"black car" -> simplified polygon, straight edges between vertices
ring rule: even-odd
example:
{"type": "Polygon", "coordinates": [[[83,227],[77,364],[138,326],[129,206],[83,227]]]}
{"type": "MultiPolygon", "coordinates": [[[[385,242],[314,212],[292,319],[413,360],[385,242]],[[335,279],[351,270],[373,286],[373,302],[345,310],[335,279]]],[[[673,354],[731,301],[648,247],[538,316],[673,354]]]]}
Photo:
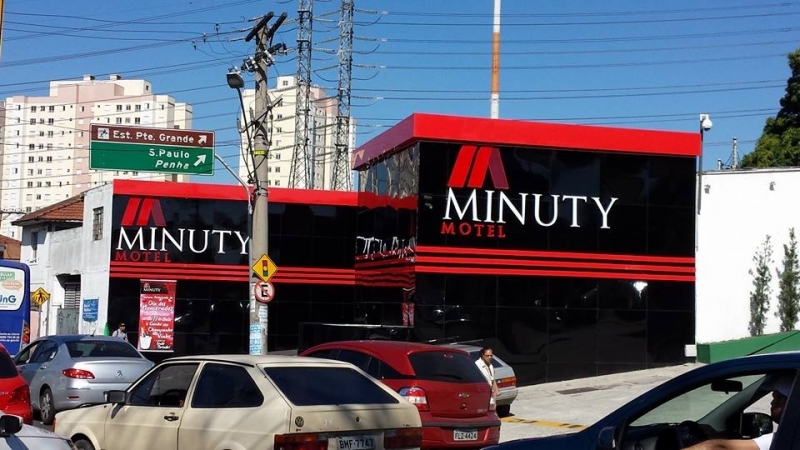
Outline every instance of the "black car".
{"type": "Polygon", "coordinates": [[[775,434],[771,450],[800,449],[800,394],[798,374],[800,370],[800,351],[742,357],[703,366],[681,375],[641,395],[586,429],[572,434],[515,440],[485,448],[489,450],[624,450],[631,449],[678,450],[708,439],[750,439],[773,431],[774,424],[770,418],[771,386],[774,379],[788,380],[793,383],[781,420],[780,432],[775,434]]]}

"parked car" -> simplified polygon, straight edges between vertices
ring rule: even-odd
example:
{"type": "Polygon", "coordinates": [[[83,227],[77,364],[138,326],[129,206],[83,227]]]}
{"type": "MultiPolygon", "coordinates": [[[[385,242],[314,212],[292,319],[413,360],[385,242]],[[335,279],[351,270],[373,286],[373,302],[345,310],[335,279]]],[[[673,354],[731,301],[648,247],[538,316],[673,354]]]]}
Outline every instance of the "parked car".
{"type": "Polygon", "coordinates": [[[396,341],[341,341],[322,344],[310,348],[301,353],[302,356],[333,359],[352,363],[397,392],[417,407],[423,426],[422,448],[474,448],[499,443],[500,424],[490,386],[467,352],[459,349],[427,344],[396,341]]]}
{"type": "MultiPolygon", "coordinates": [[[[518,393],[516,376],[513,368],[495,354],[492,359],[492,364],[499,389],[499,394],[496,398],[496,409],[498,416],[502,417],[510,415],[510,408],[518,393]]],[[[473,361],[479,360],[481,347],[464,344],[447,344],[448,347],[457,348],[468,352],[473,361]]]]}
{"type": "Polygon", "coordinates": [[[773,431],[773,423],[770,417],[774,380],[789,377],[793,382],[779,426],[772,443],[771,450],[797,449],[800,440],[800,380],[797,376],[800,371],[800,352],[785,352],[737,358],[700,367],[672,379],[639,396],[582,431],[558,436],[514,440],[490,447],[484,450],[560,450],[681,449],[709,439],[718,438],[751,439],[773,431]]]}
{"type": "Polygon", "coordinates": [[[105,403],[104,391],[126,389],[132,382],[153,366],[153,362],[147,359],[128,342],[118,338],[103,336],[79,335],[67,335],[63,336],[47,336],[38,339],[25,348],[14,358],[20,373],[30,387],[30,393],[33,410],[39,413],[42,423],[50,425],[57,412],[85,405],[105,403]]]}
{"type": "Polygon", "coordinates": [[[416,408],[394,392],[350,364],[292,356],[214,355],[172,358],[165,360],[150,370],[125,391],[109,391],[107,404],[57,413],[54,432],[71,438],[79,449],[130,450],[248,449],[305,450],[345,449],[352,450],[390,450],[419,448],[422,438],[421,424],[416,408]]]}
{"type": "Polygon", "coordinates": [[[33,420],[30,392],[28,385],[18,371],[11,357],[4,346],[0,343],[0,409],[6,413],[22,417],[25,424],[32,424],[33,420]]]}
{"type": "Polygon", "coordinates": [[[14,450],[25,449],[48,450],[71,450],[75,448],[70,440],[49,431],[29,425],[23,423],[23,418],[17,415],[7,414],[0,411],[0,450],[14,450]]]}

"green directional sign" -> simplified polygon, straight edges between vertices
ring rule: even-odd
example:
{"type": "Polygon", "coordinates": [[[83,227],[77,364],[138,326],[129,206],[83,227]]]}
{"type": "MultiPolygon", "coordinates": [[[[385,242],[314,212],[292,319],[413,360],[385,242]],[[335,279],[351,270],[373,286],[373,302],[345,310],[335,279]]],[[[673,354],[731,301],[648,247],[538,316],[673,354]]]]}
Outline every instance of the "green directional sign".
{"type": "Polygon", "coordinates": [[[188,130],[128,127],[93,124],[91,128],[90,157],[90,169],[101,170],[117,170],[197,175],[212,175],[214,171],[214,132],[188,130]]]}

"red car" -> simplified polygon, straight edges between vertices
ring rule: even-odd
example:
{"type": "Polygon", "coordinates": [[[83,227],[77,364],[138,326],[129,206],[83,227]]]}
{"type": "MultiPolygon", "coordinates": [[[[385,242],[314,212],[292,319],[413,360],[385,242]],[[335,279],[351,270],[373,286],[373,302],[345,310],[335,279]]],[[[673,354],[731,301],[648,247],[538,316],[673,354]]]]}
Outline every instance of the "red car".
{"type": "Polygon", "coordinates": [[[352,363],[399,393],[416,406],[420,413],[423,429],[422,449],[443,448],[478,448],[499,443],[500,423],[489,385],[467,352],[457,349],[425,344],[393,341],[342,341],[317,345],[302,352],[301,356],[328,358],[352,363]]]}
{"type": "Polygon", "coordinates": [[[29,386],[19,373],[17,367],[8,353],[5,347],[0,344],[0,410],[7,414],[17,415],[23,418],[24,423],[28,424],[32,424],[33,418],[29,386]]]}

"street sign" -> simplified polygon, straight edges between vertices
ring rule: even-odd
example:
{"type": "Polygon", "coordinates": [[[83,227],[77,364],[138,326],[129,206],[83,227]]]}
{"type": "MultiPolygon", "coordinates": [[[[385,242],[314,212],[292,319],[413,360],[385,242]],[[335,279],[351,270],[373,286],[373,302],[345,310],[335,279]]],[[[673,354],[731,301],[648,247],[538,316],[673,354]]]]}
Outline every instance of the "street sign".
{"type": "Polygon", "coordinates": [[[254,294],[258,302],[264,303],[268,303],[274,299],[275,293],[275,289],[273,284],[268,282],[258,281],[254,286],[254,294]]]}
{"type": "Polygon", "coordinates": [[[114,170],[203,175],[214,175],[214,154],[215,132],[177,129],[132,127],[96,124],[91,124],[90,169],[99,170],[114,170]]]}
{"type": "Polygon", "coordinates": [[[275,274],[277,272],[278,268],[272,260],[265,254],[257,261],[252,267],[253,272],[265,283],[268,283],[275,274]]]}
{"type": "Polygon", "coordinates": [[[31,298],[32,302],[36,307],[41,306],[50,299],[50,294],[41,287],[38,287],[35,291],[31,293],[31,298]]]}

